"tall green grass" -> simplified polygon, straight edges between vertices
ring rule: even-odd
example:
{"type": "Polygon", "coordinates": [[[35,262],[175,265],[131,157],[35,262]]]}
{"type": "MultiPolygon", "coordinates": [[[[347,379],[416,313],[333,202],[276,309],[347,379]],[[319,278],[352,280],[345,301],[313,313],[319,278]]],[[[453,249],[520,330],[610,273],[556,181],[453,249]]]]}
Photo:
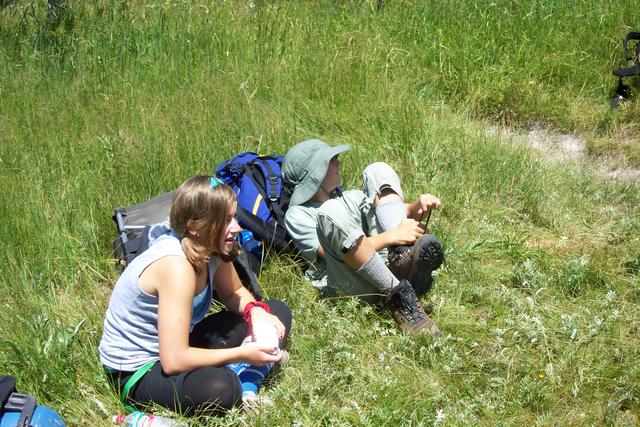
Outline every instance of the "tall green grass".
{"type": "Polygon", "coordinates": [[[353,145],[343,162],[345,186],[360,187],[360,172],[370,161],[386,160],[399,171],[408,197],[426,190],[441,197],[445,206],[432,217],[432,230],[446,245],[447,263],[438,273],[434,290],[425,300],[445,335],[441,340],[400,335],[389,317],[349,299],[322,302],[302,277],[303,267],[286,257],[273,257],[260,276],[267,295],[287,301],[295,309],[290,363],[267,389],[278,405],[256,418],[234,411],[225,418],[196,420],[195,424],[324,425],[596,424],[633,425],[639,421],[638,310],[640,299],[640,193],[635,186],[601,181],[590,172],[592,164],[560,165],[540,161],[527,148],[487,135],[486,126],[498,122],[521,127],[538,121],[614,144],[617,131],[637,132],[637,100],[614,113],[608,109],[613,67],[623,65],[620,39],[638,20],[640,12],[634,2],[389,2],[378,12],[372,2],[183,2],[67,1],[66,14],[47,20],[44,2],[3,2],[0,13],[0,234],[6,261],[0,264],[0,371],[16,375],[20,388],[59,411],[71,425],[109,425],[110,415],[123,410],[102,373],[96,351],[109,294],[117,275],[111,258],[112,210],[174,188],[191,175],[211,172],[218,162],[241,150],[283,153],[294,143],[311,136],[353,145]]]}

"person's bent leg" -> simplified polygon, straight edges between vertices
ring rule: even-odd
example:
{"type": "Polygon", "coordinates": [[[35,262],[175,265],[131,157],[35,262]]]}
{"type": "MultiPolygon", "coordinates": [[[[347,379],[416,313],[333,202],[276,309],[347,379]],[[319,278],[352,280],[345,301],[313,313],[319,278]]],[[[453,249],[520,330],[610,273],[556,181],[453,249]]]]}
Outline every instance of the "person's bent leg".
{"type": "Polygon", "coordinates": [[[404,195],[398,175],[392,167],[386,163],[382,162],[376,162],[366,167],[363,173],[364,190],[367,196],[374,202],[376,218],[379,230],[379,232],[389,231],[397,227],[406,217],[406,208],[404,202],[404,195]]]}
{"type": "MultiPolygon", "coordinates": [[[[191,346],[202,348],[227,348],[240,346],[242,342],[251,331],[240,314],[233,313],[227,310],[224,310],[207,317],[196,325],[190,335],[189,340],[191,346]]],[[[285,335],[281,343],[281,347],[285,349],[292,324],[292,315],[291,310],[287,304],[278,300],[267,300],[266,302],[271,312],[274,316],[278,317],[285,327],[285,335]]]]}
{"type": "MultiPolygon", "coordinates": [[[[431,289],[433,281],[432,272],[441,266],[444,258],[444,252],[440,243],[436,237],[429,234],[425,234],[417,240],[415,244],[410,246],[397,246],[389,248],[388,266],[394,275],[399,279],[406,279],[410,282],[418,296],[424,295],[431,289]]],[[[404,202],[404,197],[399,178],[391,166],[382,162],[370,164],[363,172],[364,187],[368,197],[374,200],[376,220],[380,232],[392,230],[400,224],[406,217],[406,208],[404,202]]]]}
{"type": "Polygon", "coordinates": [[[363,216],[360,207],[364,198],[357,199],[357,195],[364,195],[360,192],[352,192],[348,194],[344,193],[342,198],[329,200],[322,205],[318,213],[318,237],[324,250],[329,283],[368,302],[384,302],[402,329],[413,333],[429,332],[432,323],[419,303],[411,285],[407,281],[398,282],[364,234],[363,216]]]}
{"type": "MultiPolygon", "coordinates": [[[[435,324],[425,313],[417,298],[427,292],[431,287],[433,281],[431,272],[438,268],[443,258],[442,248],[436,238],[430,235],[423,235],[413,246],[395,246],[389,248],[388,267],[395,277],[401,281],[399,286],[396,286],[388,300],[389,305],[397,307],[391,311],[401,327],[406,330],[413,331],[417,329],[427,330],[434,335],[441,334],[435,324]]],[[[385,232],[395,229],[407,216],[406,206],[404,202],[404,195],[398,175],[391,166],[383,162],[370,164],[363,172],[364,190],[368,198],[373,200],[377,232],[385,232]]]]}
{"type": "MultiPolygon", "coordinates": [[[[346,294],[353,295],[369,302],[378,302],[386,293],[382,291],[389,286],[387,280],[377,281],[366,273],[381,263],[374,262],[380,258],[368,242],[364,230],[359,204],[366,198],[362,192],[345,192],[341,198],[327,201],[319,208],[317,228],[318,237],[324,251],[327,268],[328,284],[346,294]]],[[[389,276],[393,276],[385,267],[389,276]]]]}
{"type": "Polygon", "coordinates": [[[367,237],[363,236],[345,253],[344,262],[360,276],[375,287],[381,292],[386,295],[400,282],[397,279],[388,268],[383,260],[370,243],[367,237]]]}
{"type": "Polygon", "coordinates": [[[174,375],[168,375],[163,372],[159,361],[148,373],[143,376],[130,392],[129,398],[137,406],[144,407],[154,403],[179,413],[190,416],[197,414],[208,414],[221,413],[241,403],[242,395],[242,388],[237,375],[230,369],[226,367],[208,367],[196,369],[174,375]]]}

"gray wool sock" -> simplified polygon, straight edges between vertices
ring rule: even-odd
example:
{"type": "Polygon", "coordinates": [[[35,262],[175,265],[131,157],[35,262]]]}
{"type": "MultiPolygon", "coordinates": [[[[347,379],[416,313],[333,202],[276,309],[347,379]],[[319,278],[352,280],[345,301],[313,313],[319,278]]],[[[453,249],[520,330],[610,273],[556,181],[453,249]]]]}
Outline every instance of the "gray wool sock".
{"type": "Polygon", "coordinates": [[[363,278],[368,282],[372,284],[379,290],[386,293],[399,284],[398,280],[390,271],[378,253],[374,252],[372,256],[358,269],[356,270],[356,274],[363,278]]]}
{"type": "Polygon", "coordinates": [[[375,207],[375,212],[377,221],[380,228],[380,232],[384,232],[392,229],[398,226],[406,217],[405,205],[401,200],[387,203],[380,204],[375,207]]]}

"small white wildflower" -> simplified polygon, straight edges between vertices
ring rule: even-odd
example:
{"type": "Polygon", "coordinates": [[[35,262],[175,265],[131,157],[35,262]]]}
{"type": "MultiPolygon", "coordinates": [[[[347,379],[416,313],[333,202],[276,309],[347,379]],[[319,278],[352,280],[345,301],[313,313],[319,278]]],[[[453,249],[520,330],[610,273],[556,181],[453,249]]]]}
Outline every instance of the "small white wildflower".
{"type": "Polygon", "coordinates": [[[547,377],[553,377],[554,375],[554,368],[552,363],[547,363],[545,367],[545,373],[547,377]]]}
{"type": "Polygon", "coordinates": [[[443,409],[438,408],[437,410],[436,408],[436,415],[435,424],[440,424],[444,422],[446,417],[446,416],[443,409]]]}
{"type": "Polygon", "coordinates": [[[616,294],[617,293],[613,290],[608,290],[605,296],[605,300],[607,304],[608,305],[612,303],[615,298],[616,294]]]}
{"type": "Polygon", "coordinates": [[[107,410],[105,405],[102,401],[95,397],[92,398],[93,401],[101,412],[106,415],[109,415],[109,413],[107,410]]]}
{"type": "Polygon", "coordinates": [[[580,387],[577,382],[574,382],[572,389],[572,393],[574,397],[577,397],[580,390],[580,387]]]}

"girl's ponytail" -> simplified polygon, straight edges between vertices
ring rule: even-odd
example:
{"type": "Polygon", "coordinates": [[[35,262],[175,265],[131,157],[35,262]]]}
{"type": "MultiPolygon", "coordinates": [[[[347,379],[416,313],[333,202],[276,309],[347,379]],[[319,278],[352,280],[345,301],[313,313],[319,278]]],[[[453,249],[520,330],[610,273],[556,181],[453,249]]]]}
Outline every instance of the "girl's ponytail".
{"type": "Polygon", "coordinates": [[[192,265],[197,274],[201,273],[212,255],[219,255],[225,261],[232,260],[237,253],[235,247],[230,253],[220,246],[227,226],[229,208],[236,202],[235,195],[232,189],[215,178],[207,176],[195,176],[182,184],[175,193],[171,206],[170,217],[171,228],[182,238],[182,247],[187,259],[192,265]]]}

